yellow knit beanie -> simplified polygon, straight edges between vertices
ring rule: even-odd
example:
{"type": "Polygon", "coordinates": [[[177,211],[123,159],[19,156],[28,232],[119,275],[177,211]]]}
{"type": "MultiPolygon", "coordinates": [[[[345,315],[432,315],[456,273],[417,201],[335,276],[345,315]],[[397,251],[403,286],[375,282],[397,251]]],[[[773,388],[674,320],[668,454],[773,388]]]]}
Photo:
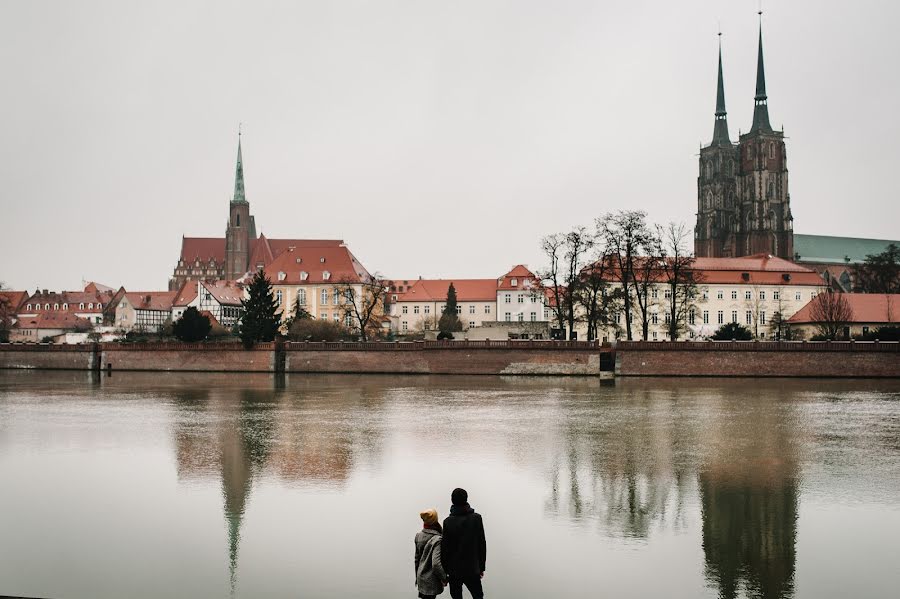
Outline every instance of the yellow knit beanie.
{"type": "Polygon", "coordinates": [[[420,516],[424,524],[428,525],[437,523],[438,519],[438,513],[436,509],[430,508],[420,512],[420,516]]]}

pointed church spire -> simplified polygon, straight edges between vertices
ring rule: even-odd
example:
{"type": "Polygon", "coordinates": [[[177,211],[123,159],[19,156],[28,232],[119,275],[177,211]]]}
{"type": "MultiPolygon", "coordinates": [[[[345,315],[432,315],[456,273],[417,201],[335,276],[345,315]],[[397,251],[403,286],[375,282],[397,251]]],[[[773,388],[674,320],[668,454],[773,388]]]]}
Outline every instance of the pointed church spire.
{"type": "Polygon", "coordinates": [[[712,145],[730,144],[727,121],[727,114],[725,102],[722,60],[721,33],[720,31],[719,38],[718,81],[714,132],[712,145]]]}
{"type": "Polygon", "coordinates": [[[241,145],[241,137],[240,126],[239,128],[239,138],[237,158],[235,179],[234,194],[232,201],[232,203],[246,203],[243,171],[241,145]]]}
{"type": "Polygon", "coordinates": [[[762,11],[759,12],[760,17],[759,38],[756,90],[753,122],[750,133],[759,132],[770,133],[773,131],[769,120],[767,105],[767,97],[765,83],[761,17],[762,11]]]}

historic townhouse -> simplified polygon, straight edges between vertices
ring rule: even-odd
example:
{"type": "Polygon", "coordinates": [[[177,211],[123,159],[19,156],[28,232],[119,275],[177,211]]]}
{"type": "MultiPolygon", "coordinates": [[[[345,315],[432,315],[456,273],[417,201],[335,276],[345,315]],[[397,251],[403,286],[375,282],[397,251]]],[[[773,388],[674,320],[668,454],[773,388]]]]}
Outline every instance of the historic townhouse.
{"type": "Polygon", "coordinates": [[[65,291],[57,292],[45,290],[38,290],[26,299],[19,309],[18,318],[34,318],[40,315],[50,313],[68,313],[85,320],[95,325],[102,324],[109,303],[113,300],[114,295],[111,290],[98,290],[94,287],[89,286],[93,291],[65,291]]]}
{"type": "Polygon", "coordinates": [[[437,330],[440,317],[444,310],[449,286],[453,283],[457,296],[457,313],[465,329],[470,330],[498,322],[546,322],[549,318],[544,292],[535,274],[522,265],[518,265],[497,279],[422,279],[396,282],[389,296],[390,312],[393,330],[401,334],[437,330]]]}
{"type": "Polygon", "coordinates": [[[298,304],[315,318],[340,322],[352,328],[354,322],[347,304],[349,300],[345,291],[350,290],[357,300],[369,293],[380,292],[374,278],[343,243],[319,245],[309,242],[286,248],[262,270],[272,283],[276,300],[281,307],[282,320],[287,320],[293,313],[294,305],[298,304]]]}
{"type": "Polygon", "coordinates": [[[193,307],[202,313],[206,313],[211,316],[224,327],[229,329],[237,325],[243,312],[242,301],[245,295],[245,289],[237,283],[221,281],[213,282],[194,282],[188,281],[174,296],[171,311],[172,321],[179,319],[188,307],[193,307]]]}
{"type": "Polygon", "coordinates": [[[114,301],[114,327],[124,331],[159,332],[172,318],[172,310],[177,292],[171,291],[149,291],[127,292],[123,288],[114,301]]]}
{"type": "MultiPolygon", "coordinates": [[[[708,338],[723,324],[734,322],[748,327],[757,339],[773,338],[773,318],[787,320],[819,293],[826,289],[826,284],[816,271],[770,255],[758,255],[738,258],[695,258],[691,268],[696,285],[694,299],[688,303],[680,339],[708,338]]],[[[648,289],[648,340],[668,340],[671,290],[660,275],[648,289]]],[[[624,311],[617,309],[608,322],[600,327],[602,340],[607,341],[625,337],[624,311]]],[[[642,335],[641,313],[633,300],[632,321],[632,336],[638,340],[642,335]]],[[[607,293],[620,285],[614,281],[610,281],[607,293]]],[[[587,327],[582,323],[579,328],[582,332],[587,327]]]]}

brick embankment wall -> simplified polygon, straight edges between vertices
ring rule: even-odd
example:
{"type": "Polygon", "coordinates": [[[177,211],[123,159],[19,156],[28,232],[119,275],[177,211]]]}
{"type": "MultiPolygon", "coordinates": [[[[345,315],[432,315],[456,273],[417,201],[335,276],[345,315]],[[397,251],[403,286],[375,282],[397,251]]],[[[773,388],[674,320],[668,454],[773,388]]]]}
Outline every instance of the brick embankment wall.
{"type": "Polygon", "coordinates": [[[251,350],[246,350],[239,344],[171,344],[161,343],[132,345],[103,344],[100,356],[100,368],[105,369],[135,371],[232,372],[275,372],[275,343],[259,343],[251,350]]]}
{"type": "Polygon", "coordinates": [[[578,376],[589,375],[598,376],[600,372],[600,355],[598,349],[573,350],[494,348],[473,347],[460,341],[458,346],[438,347],[424,347],[410,350],[378,351],[363,349],[348,349],[335,351],[305,347],[301,344],[287,344],[285,368],[286,372],[435,374],[504,375],[559,375],[578,376]]]}
{"type": "Polygon", "coordinates": [[[110,368],[115,371],[248,372],[437,374],[550,375],[599,376],[601,346],[587,342],[516,341],[454,341],[450,342],[382,343],[262,343],[247,351],[238,344],[195,344],[173,343],[121,344],[111,343],[77,346],[29,345],[0,345],[0,368],[71,369],[85,370],[110,368]]]}
{"type": "Polygon", "coordinates": [[[42,369],[65,370],[90,370],[96,367],[96,353],[91,345],[79,346],[18,345],[7,345],[0,353],[0,369],[42,369]]]}
{"type": "Polygon", "coordinates": [[[616,376],[728,376],[751,377],[863,377],[900,378],[900,346],[896,343],[832,342],[812,343],[784,342],[681,342],[671,343],[649,342],[621,342],[616,346],[616,376]]]}

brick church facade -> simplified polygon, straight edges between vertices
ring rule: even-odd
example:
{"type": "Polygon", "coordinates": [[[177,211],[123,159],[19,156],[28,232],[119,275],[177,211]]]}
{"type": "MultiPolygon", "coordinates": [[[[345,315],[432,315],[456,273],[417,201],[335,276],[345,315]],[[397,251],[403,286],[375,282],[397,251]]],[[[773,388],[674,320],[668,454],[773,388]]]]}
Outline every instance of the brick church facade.
{"type": "Polygon", "coordinates": [[[788,174],[784,133],[773,129],[769,121],[763,57],[762,32],[760,28],[754,114],[751,128],[734,143],[729,136],[724,91],[721,45],[719,51],[717,97],[713,138],[711,143],[700,151],[698,186],[698,205],[694,247],[696,257],[735,257],[765,254],[793,260],[793,224],[788,187],[788,174]]]}
{"type": "Polygon", "coordinates": [[[343,247],[343,240],[273,239],[268,239],[263,234],[257,235],[255,219],[251,214],[245,191],[241,143],[239,137],[233,197],[229,203],[229,213],[224,237],[211,238],[203,237],[183,237],[179,258],[169,282],[169,290],[179,290],[186,281],[212,282],[222,280],[231,281],[242,279],[248,272],[264,269],[282,252],[296,248],[334,248],[343,247]]]}

